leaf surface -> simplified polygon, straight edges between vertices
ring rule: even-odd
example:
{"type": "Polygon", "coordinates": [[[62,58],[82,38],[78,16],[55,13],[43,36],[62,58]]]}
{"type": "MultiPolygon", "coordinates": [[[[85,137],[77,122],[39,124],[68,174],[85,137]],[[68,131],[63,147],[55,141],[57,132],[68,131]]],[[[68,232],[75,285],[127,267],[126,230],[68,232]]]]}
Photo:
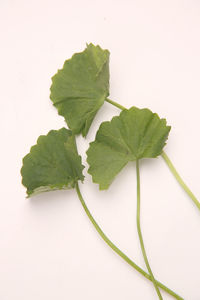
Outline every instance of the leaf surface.
{"type": "Polygon", "coordinates": [[[145,158],[154,158],[161,154],[161,153],[166,141],[171,127],[166,126],[166,119],[160,119],[158,115],[152,112],[148,109],[140,109],[133,107],[128,110],[122,111],[120,115],[114,118],[109,122],[103,122],[100,127],[96,135],[95,141],[91,143],[87,153],[87,160],[90,166],[88,171],[92,176],[94,182],[99,184],[101,190],[108,188],[114,178],[129,161],[133,161],[145,158]]]}
{"type": "Polygon", "coordinates": [[[60,189],[69,189],[73,188],[78,180],[83,181],[84,177],[82,174],[83,167],[81,163],[81,157],[78,155],[74,136],[71,131],[64,128],[57,130],[52,130],[45,136],[43,135],[38,138],[37,144],[32,147],[29,154],[26,155],[23,160],[23,165],[21,171],[23,184],[27,189],[27,193],[28,197],[35,195],[42,192],[60,189]]]}
{"type": "Polygon", "coordinates": [[[83,52],[74,54],[71,59],[65,61],[63,68],[56,73],[52,78],[51,93],[50,97],[59,114],[63,116],[70,129],[76,134],[82,133],[83,136],[86,136],[93,120],[97,112],[103,104],[105,99],[109,96],[109,50],[103,50],[98,46],[94,46],[93,44],[89,44],[83,52]]]}

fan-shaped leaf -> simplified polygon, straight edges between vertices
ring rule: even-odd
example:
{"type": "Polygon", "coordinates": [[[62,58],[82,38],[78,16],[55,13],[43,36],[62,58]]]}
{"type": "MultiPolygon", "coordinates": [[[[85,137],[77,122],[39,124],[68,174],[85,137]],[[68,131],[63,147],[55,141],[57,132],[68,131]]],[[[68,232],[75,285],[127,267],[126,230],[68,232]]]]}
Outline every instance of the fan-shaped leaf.
{"type": "Polygon", "coordinates": [[[126,164],[130,161],[134,161],[143,158],[152,158],[160,155],[164,146],[170,130],[170,126],[166,126],[166,119],[160,119],[157,114],[153,113],[147,109],[139,109],[133,106],[131,109],[122,111],[120,115],[114,118],[109,122],[103,122],[100,127],[96,135],[95,141],[91,143],[88,152],[87,150],[88,160],[90,167],[88,171],[92,176],[95,183],[99,183],[101,189],[107,189],[115,177],[126,164]]]}
{"type": "Polygon", "coordinates": [[[93,44],[89,44],[83,52],[74,54],[71,59],[65,61],[63,69],[59,70],[56,75],[52,79],[51,93],[50,97],[58,111],[60,115],[64,116],[69,128],[76,134],[82,133],[83,136],[86,136],[92,122],[97,112],[102,105],[109,94],[109,50],[103,50],[98,46],[94,46],[93,44]]]}
{"type": "Polygon", "coordinates": [[[73,188],[78,180],[82,180],[85,178],[82,174],[83,167],[81,163],[81,157],[78,155],[74,136],[71,131],[64,128],[57,130],[52,130],[45,136],[40,136],[38,139],[37,144],[32,147],[29,154],[24,157],[21,172],[23,178],[22,181],[23,185],[27,188],[27,195],[32,196],[41,192],[62,189],[68,189],[73,188]]]}

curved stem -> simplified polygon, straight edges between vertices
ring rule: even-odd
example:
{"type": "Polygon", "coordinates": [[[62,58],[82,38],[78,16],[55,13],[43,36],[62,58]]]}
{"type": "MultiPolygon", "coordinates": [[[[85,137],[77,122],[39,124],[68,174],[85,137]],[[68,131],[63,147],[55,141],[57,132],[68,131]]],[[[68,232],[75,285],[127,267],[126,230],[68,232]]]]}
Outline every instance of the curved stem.
{"type": "Polygon", "coordinates": [[[162,156],[172,173],[178,182],[184,190],[192,200],[198,208],[200,211],[200,203],[192,192],[189,188],[184,182],[178,173],[171,161],[165,152],[163,150],[162,155],[162,156]]]}
{"type": "MultiPolygon", "coordinates": [[[[95,228],[102,238],[112,249],[115,252],[123,259],[132,267],[136,270],[146,278],[151,281],[153,281],[152,280],[151,276],[142,269],[136,264],[127,256],[114,244],[110,241],[110,239],[106,236],[93,217],[88,208],[84,200],[80,191],[78,183],[76,185],[76,191],[80,201],[88,217],[95,228]]],[[[178,295],[173,291],[160,282],[156,280],[156,284],[165,291],[176,299],[180,300],[184,300],[183,298],[178,295]]]]}
{"type": "Polygon", "coordinates": [[[155,288],[158,296],[160,300],[162,300],[163,299],[161,295],[160,291],[158,287],[152,271],[149,263],[148,260],[146,252],[144,245],[141,229],[140,222],[140,179],[139,164],[139,160],[136,160],[136,166],[137,184],[137,226],[138,234],[140,242],[141,248],[143,255],[145,263],[149,273],[151,276],[152,281],[155,288]]]}
{"type": "MultiPolygon", "coordinates": [[[[192,192],[189,188],[184,182],[173,165],[169,158],[165,152],[163,152],[162,155],[163,158],[167,164],[170,170],[175,177],[178,182],[184,190],[192,200],[200,211],[200,203],[192,192]]],[[[126,108],[115,102],[109,99],[106,99],[106,101],[122,110],[126,109],[126,108]]]]}

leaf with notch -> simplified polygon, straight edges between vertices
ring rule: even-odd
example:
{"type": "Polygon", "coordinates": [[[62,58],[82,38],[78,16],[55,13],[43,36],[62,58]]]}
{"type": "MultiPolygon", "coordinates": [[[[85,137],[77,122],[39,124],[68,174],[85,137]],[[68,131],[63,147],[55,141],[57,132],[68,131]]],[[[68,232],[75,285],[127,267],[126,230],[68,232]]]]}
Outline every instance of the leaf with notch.
{"type": "Polygon", "coordinates": [[[43,135],[38,138],[37,144],[32,147],[29,154],[26,155],[23,160],[23,165],[21,171],[23,184],[27,189],[27,193],[28,197],[35,195],[42,192],[63,189],[69,189],[74,188],[78,180],[83,181],[84,177],[82,171],[84,167],[81,163],[81,158],[78,154],[75,141],[75,138],[71,131],[64,128],[57,130],[52,130],[45,136],[43,135]]]}
{"type": "Polygon", "coordinates": [[[103,122],[100,127],[96,135],[95,141],[91,143],[87,153],[88,157],[87,160],[90,166],[88,171],[92,176],[94,182],[99,184],[101,190],[108,188],[114,178],[129,161],[133,161],[145,158],[154,158],[161,154],[169,133],[171,127],[166,126],[166,119],[160,119],[158,115],[152,112],[148,109],[140,109],[133,107],[128,110],[122,111],[120,115],[114,118],[109,122],[103,122]]]}
{"type": "Polygon", "coordinates": [[[97,112],[103,104],[105,99],[109,96],[109,50],[101,50],[100,46],[94,46],[93,44],[89,44],[83,52],[74,54],[71,59],[65,61],[63,68],[56,73],[52,78],[51,93],[50,97],[59,114],[63,116],[70,129],[76,134],[82,133],[83,136],[86,136],[93,120],[97,112]]]}

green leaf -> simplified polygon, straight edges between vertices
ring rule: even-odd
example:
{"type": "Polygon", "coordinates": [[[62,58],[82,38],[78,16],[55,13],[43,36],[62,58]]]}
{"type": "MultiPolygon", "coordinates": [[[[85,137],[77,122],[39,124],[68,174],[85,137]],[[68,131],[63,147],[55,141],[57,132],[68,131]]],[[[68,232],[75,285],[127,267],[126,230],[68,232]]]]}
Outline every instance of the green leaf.
{"type": "Polygon", "coordinates": [[[147,109],[140,109],[133,107],[127,110],[122,111],[120,115],[114,118],[109,122],[103,122],[100,127],[96,135],[95,141],[91,143],[88,151],[87,152],[88,158],[87,160],[90,166],[88,171],[92,176],[94,182],[99,184],[101,190],[108,188],[114,178],[129,161],[133,161],[145,158],[154,158],[161,154],[163,148],[167,139],[171,127],[166,126],[166,119],[160,119],[157,114],[153,113],[147,109]]]}
{"type": "Polygon", "coordinates": [[[63,68],[56,73],[52,78],[51,94],[50,97],[58,111],[58,113],[64,117],[70,129],[76,134],[82,133],[83,136],[86,136],[93,120],[97,112],[103,104],[105,99],[109,96],[109,50],[103,50],[98,46],[94,46],[93,44],[89,44],[83,52],[74,54],[71,59],[65,61],[63,68]]]}
{"type": "Polygon", "coordinates": [[[52,130],[45,136],[43,135],[38,138],[37,144],[32,147],[29,154],[24,157],[21,172],[23,178],[22,181],[23,185],[27,188],[27,193],[28,197],[35,195],[41,192],[62,189],[70,189],[74,187],[78,180],[83,181],[84,177],[82,171],[84,167],[81,163],[81,158],[78,154],[74,136],[71,131],[64,128],[57,130],[52,130]]]}

